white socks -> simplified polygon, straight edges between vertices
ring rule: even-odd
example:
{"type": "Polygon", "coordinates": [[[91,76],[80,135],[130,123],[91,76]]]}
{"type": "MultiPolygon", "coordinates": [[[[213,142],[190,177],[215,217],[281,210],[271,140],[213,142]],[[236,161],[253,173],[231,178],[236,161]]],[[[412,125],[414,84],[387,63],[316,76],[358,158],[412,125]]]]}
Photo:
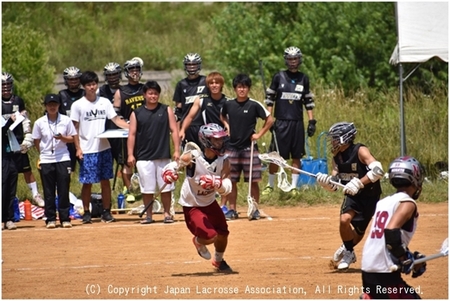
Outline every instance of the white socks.
{"type": "Polygon", "coordinates": [[[268,181],[268,186],[269,186],[273,188],[274,187],[275,175],[276,174],[270,174],[269,172],[268,181]]]}
{"type": "Polygon", "coordinates": [[[298,180],[299,176],[299,174],[296,174],[292,173],[292,184],[291,184],[293,188],[297,187],[298,180]]]}
{"type": "Polygon", "coordinates": [[[223,251],[222,253],[220,253],[216,251],[214,255],[214,260],[217,262],[221,262],[223,259],[223,255],[224,255],[223,251]]]}
{"type": "Polygon", "coordinates": [[[35,182],[29,183],[27,185],[32,192],[32,195],[33,197],[37,195],[38,193],[37,184],[36,180],[35,182]]]}

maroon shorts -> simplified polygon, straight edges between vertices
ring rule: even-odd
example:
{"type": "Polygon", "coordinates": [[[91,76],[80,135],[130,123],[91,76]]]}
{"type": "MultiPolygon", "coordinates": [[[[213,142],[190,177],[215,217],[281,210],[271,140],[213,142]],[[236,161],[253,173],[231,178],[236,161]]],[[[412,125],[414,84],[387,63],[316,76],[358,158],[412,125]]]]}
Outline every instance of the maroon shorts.
{"type": "Polygon", "coordinates": [[[205,239],[211,239],[217,235],[228,236],[229,232],[227,223],[223,212],[218,203],[215,201],[209,205],[205,207],[183,207],[185,222],[188,228],[193,235],[205,239]]]}

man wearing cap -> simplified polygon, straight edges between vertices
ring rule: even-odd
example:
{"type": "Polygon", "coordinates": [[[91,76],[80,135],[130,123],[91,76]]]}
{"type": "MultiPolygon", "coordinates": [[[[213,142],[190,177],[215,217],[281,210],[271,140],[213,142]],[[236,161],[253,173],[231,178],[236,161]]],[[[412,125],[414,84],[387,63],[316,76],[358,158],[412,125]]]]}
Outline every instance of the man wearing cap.
{"type": "Polygon", "coordinates": [[[59,213],[59,220],[63,228],[72,228],[69,215],[70,207],[69,196],[71,165],[70,154],[67,147],[67,143],[73,143],[77,132],[73,123],[69,117],[59,113],[59,108],[61,104],[60,96],[53,94],[49,94],[45,96],[44,103],[47,114],[37,120],[34,124],[32,132],[32,137],[34,140],[34,144],[39,153],[39,161],[38,166],[44,191],[46,226],[49,230],[56,227],[56,209],[59,213]],[[58,208],[56,208],[56,190],[58,194],[58,208]]]}

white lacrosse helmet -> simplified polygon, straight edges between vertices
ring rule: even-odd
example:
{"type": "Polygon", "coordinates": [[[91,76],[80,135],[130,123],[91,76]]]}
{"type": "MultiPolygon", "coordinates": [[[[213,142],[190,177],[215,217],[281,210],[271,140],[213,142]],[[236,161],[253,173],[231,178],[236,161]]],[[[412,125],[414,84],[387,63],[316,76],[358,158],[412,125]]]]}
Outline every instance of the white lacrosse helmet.
{"type": "Polygon", "coordinates": [[[409,156],[402,156],[395,159],[390,163],[389,168],[389,178],[390,182],[395,188],[404,187],[412,185],[417,189],[413,196],[412,195],[413,199],[417,199],[419,197],[424,179],[424,171],[422,166],[418,160],[413,157],[409,156]]]}
{"type": "Polygon", "coordinates": [[[303,56],[301,50],[297,47],[292,46],[287,48],[284,51],[284,55],[285,63],[289,70],[290,69],[298,69],[298,68],[302,63],[302,58],[303,56]],[[288,60],[290,59],[294,59],[297,58],[299,59],[294,61],[292,60],[288,60]]]}

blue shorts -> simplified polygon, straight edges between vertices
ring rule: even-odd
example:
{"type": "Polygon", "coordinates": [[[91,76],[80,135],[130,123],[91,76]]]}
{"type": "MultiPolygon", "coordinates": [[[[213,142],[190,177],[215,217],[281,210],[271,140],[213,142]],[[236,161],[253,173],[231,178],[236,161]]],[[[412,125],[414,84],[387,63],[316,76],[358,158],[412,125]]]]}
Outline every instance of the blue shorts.
{"type": "Polygon", "coordinates": [[[79,181],[83,184],[89,184],[98,183],[102,180],[108,180],[113,178],[113,161],[112,157],[111,148],[106,150],[98,153],[84,154],[83,158],[80,162],[79,181]]]}

